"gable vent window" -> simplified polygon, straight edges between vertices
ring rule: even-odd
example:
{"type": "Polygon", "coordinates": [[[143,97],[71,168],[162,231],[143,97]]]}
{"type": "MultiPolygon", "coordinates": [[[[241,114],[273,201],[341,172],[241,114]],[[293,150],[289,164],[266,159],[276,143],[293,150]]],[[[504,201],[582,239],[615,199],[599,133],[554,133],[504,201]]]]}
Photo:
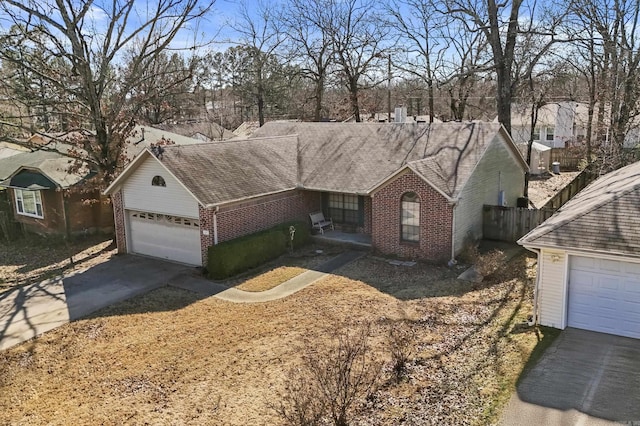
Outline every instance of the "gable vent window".
{"type": "Polygon", "coordinates": [[[420,201],[418,195],[414,192],[408,192],[403,195],[401,201],[401,239],[404,241],[415,242],[419,242],[420,226],[420,201]]]}
{"type": "Polygon", "coordinates": [[[166,183],[163,177],[157,175],[153,177],[152,182],[152,186],[166,187],[166,183]]]}

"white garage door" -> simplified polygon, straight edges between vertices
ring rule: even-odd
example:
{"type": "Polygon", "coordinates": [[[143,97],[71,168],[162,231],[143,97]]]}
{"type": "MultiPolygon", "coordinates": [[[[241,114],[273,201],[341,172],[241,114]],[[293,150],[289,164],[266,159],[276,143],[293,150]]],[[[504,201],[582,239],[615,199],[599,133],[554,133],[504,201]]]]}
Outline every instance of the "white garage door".
{"type": "Polygon", "coordinates": [[[194,265],[202,265],[200,238],[199,221],[194,219],[144,212],[128,211],[130,239],[129,237],[130,252],[179,262],[194,265]]]}
{"type": "Polygon", "coordinates": [[[572,327],[636,338],[640,338],[640,264],[583,257],[572,256],[570,266],[569,296],[568,307],[568,325],[572,327]]]}

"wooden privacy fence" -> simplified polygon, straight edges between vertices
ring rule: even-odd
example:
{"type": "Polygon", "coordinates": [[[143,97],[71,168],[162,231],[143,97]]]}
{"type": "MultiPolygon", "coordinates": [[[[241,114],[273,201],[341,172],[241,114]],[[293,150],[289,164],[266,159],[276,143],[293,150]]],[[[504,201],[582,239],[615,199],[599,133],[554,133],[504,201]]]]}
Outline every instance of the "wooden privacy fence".
{"type": "MultiPolygon", "coordinates": [[[[563,171],[577,171],[580,161],[584,159],[585,155],[580,149],[568,148],[552,148],[550,158],[551,163],[556,162],[560,162],[560,169],[563,171]]],[[[549,168],[552,166],[549,164],[549,168]]]]}
{"type": "Polygon", "coordinates": [[[543,209],[538,210],[525,208],[483,205],[483,238],[492,240],[507,241],[511,242],[516,241],[551,216],[554,212],[553,210],[543,209]]]}
{"type": "Polygon", "coordinates": [[[545,204],[541,209],[549,209],[553,211],[557,210],[597,177],[594,172],[593,174],[586,169],[580,173],[569,183],[564,187],[545,204]]]}

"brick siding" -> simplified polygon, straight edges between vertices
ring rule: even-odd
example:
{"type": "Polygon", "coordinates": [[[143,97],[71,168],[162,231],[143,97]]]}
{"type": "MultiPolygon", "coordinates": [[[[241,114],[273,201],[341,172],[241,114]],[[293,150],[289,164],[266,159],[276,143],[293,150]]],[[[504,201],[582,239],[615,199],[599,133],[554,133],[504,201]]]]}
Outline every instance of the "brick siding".
{"type": "MultiPolygon", "coordinates": [[[[320,210],[321,206],[321,198],[320,193],[316,192],[296,190],[274,195],[260,197],[246,202],[221,207],[217,214],[217,221],[218,243],[223,242],[273,227],[281,223],[297,220],[308,221],[310,212],[320,210]]],[[[206,265],[208,247],[214,244],[214,233],[213,218],[216,209],[207,209],[199,207],[203,264],[206,265]],[[209,235],[202,234],[204,230],[208,231],[209,235]]]]}
{"type": "Polygon", "coordinates": [[[125,224],[125,213],[123,203],[122,191],[121,190],[111,196],[111,202],[113,207],[115,231],[117,248],[119,253],[126,253],[127,251],[126,245],[125,224]]]}
{"type": "Polygon", "coordinates": [[[19,214],[16,207],[14,190],[10,189],[9,197],[15,220],[21,223],[26,231],[42,234],[58,234],[63,235],[67,233],[67,222],[71,234],[92,234],[97,232],[106,233],[112,232],[114,228],[112,209],[109,199],[101,195],[99,191],[94,191],[86,193],[55,189],[40,190],[43,212],[43,218],[36,218],[19,214]]]}
{"type": "Polygon", "coordinates": [[[412,172],[408,172],[398,177],[375,193],[372,202],[372,243],[375,250],[385,254],[394,254],[406,258],[439,261],[445,261],[449,259],[451,254],[451,239],[453,208],[443,196],[412,172]],[[419,243],[401,241],[400,215],[401,211],[401,196],[408,192],[414,192],[419,195],[420,205],[420,228],[419,243]]]}

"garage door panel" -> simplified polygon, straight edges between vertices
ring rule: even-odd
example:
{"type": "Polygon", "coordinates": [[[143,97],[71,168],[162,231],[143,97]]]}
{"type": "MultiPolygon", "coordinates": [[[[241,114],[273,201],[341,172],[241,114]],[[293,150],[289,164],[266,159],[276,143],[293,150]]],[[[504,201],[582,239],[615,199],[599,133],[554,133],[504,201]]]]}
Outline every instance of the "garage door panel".
{"type": "Polygon", "coordinates": [[[571,260],[571,265],[569,285],[568,320],[568,326],[607,333],[640,338],[640,278],[638,274],[640,270],[640,265],[616,261],[573,256],[571,260]]]}
{"type": "Polygon", "coordinates": [[[197,265],[202,265],[201,257],[200,234],[198,220],[168,215],[129,211],[130,252],[188,264],[197,265]]]}

